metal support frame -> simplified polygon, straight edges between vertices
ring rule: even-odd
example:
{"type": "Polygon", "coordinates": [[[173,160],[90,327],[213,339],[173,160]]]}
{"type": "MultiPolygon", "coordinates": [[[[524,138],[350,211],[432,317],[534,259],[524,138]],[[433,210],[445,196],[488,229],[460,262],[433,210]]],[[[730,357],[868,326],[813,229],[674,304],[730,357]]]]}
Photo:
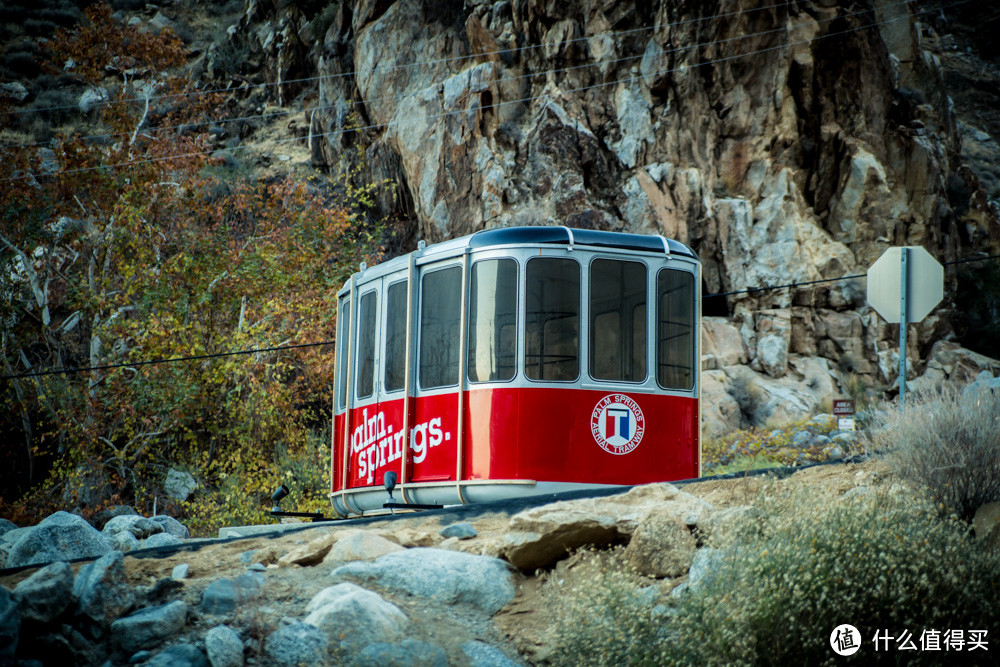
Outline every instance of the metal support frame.
{"type": "Polygon", "coordinates": [[[404,394],[403,421],[402,427],[403,431],[401,465],[399,485],[401,496],[404,502],[408,502],[404,485],[407,481],[409,450],[410,424],[410,399],[412,388],[413,311],[413,303],[415,272],[415,254],[411,253],[408,263],[405,350],[404,394]]]}
{"type": "Polygon", "coordinates": [[[900,272],[900,321],[899,344],[899,409],[903,408],[905,400],[906,386],[906,361],[908,321],[907,314],[907,303],[909,283],[908,260],[909,249],[902,246],[901,251],[900,272]]]}
{"type": "Polygon", "coordinates": [[[456,448],[456,488],[459,500],[462,504],[466,504],[462,489],[464,457],[465,396],[466,398],[465,383],[467,371],[467,342],[468,334],[467,325],[468,313],[469,261],[468,248],[462,257],[462,280],[460,314],[459,347],[458,409],[456,448]]]}

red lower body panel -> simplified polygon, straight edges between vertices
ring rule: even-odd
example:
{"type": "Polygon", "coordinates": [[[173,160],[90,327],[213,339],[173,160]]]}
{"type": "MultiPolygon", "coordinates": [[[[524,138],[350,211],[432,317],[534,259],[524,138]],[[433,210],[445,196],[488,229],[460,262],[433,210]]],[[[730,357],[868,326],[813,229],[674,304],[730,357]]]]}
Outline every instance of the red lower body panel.
{"type": "MultiPolygon", "coordinates": [[[[635,484],[691,478],[697,475],[699,450],[698,400],[667,395],[550,388],[479,388],[465,392],[464,435],[461,480],[526,480],[605,484],[635,484]]],[[[344,490],[344,429],[348,427],[346,489],[382,484],[384,473],[391,470],[402,476],[403,440],[403,399],[352,409],[349,424],[345,414],[336,415],[332,491],[344,490]]],[[[458,480],[458,393],[410,399],[406,482],[436,482],[458,480]]]]}

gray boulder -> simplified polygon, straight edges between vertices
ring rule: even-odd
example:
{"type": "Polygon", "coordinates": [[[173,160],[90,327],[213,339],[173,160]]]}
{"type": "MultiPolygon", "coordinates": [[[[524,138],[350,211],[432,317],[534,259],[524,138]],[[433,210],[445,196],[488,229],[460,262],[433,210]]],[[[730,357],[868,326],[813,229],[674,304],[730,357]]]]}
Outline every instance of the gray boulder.
{"type": "Polygon", "coordinates": [[[151,548],[165,546],[170,546],[184,544],[184,541],[180,538],[165,532],[162,532],[152,535],[141,542],[142,548],[151,548]]]}
{"type": "Polygon", "coordinates": [[[135,592],[126,580],[124,565],[124,557],[121,552],[114,551],[82,567],[76,577],[72,592],[77,601],[77,613],[101,624],[110,623],[131,609],[135,601],[135,592]]]}
{"type": "Polygon", "coordinates": [[[209,662],[203,653],[196,646],[189,644],[177,644],[166,649],[144,663],[144,667],[209,667],[209,662]]]}
{"type": "Polygon", "coordinates": [[[152,648],[177,635],[183,628],[186,622],[188,608],[184,602],[178,600],[170,603],[143,609],[127,617],[121,618],[113,622],[111,628],[114,640],[124,652],[133,653],[139,650],[152,648]]]}
{"type": "Polygon", "coordinates": [[[115,505],[95,513],[91,520],[92,525],[99,530],[102,530],[111,519],[118,516],[135,515],[139,514],[133,507],[125,505],[115,505]]]}
{"type": "Polygon", "coordinates": [[[0,585],[0,663],[4,663],[9,659],[13,659],[18,644],[21,620],[20,613],[16,602],[10,592],[0,585]]]}
{"type": "Polygon", "coordinates": [[[410,621],[400,609],[377,594],[354,585],[347,583],[321,590],[307,608],[312,610],[305,619],[305,623],[320,629],[332,640],[348,651],[355,652],[372,643],[379,642],[392,642],[403,639],[410,627],[410,621]]]}
{"type": "Polygon", "coordinates": [[[144,517],[140,517],[139,520],[132,524],[130,531],[137,539],[145,539],[157,534],[163,533],[165,529],[162,523],[153,521],[144,517]]]}
{"type": "Polygon", "coordinates": [[[197,488],[198,484],[194,477],[190,473],[183,471],[174,469],[170,469],[167,474],[164,484],[164,490],[168,497],[184,503],[197,488]]]}
{"type": "Polygon", "coordinates": [[[204,640],[209,664],[213,667],[241,667],[244,663],[244,646],[242,640],[237,632],[225,625],[219,625],[209,630],[206,634],[204,640]]]}
{"type": "Polygon", "coordinates": [[[65,562],[57,562],[40,569],[19,584],[13,591],[13,598],[17,603],[22,619],[44,623],[48,623],[59,617],[70,605],[73,599],[74,573],[71,566],[65,562]]]}
{"type": "Polygon", "coordinates": [[[329,648],[329,640],[324,632],[311,624],[300,622],[295,622],[269,634],[265,643],[265,651],[270,658],[280,665],[289,667],[303,665],[324,664],[329,648]]]}
{"type": "Polygon", "coordinates": [[[10,531],[18,528],[18,526],[12,522],[6,519],[0,518],[0,536],[4,535],[10,531]]]}
{"type": "Polygon", "coordinates": [[[212,614],[227,614],[235,611],[238,606],[254,598],[259,592],[264,582],[264,577],[256,572],[248,572],[234,579],[219,579],[211,582],[202,594],[201,608],[204,612],[212,614]]]}
{"type": "Polygon", "coordinates": [[[477,607],[490,616],[514,598],[514,586],[511,567],[508,563],[496,558],[439,549],[418,547],[384,555],[372,562],[353,562],[335,569],[331,575],[336,579],[348,579],[375,584],[380,587],[446,603],[464,603],[477,607]]]}
{"type": "Polygon", "coordinates": [[[123,531],[116,533],[112,536],[112,542],[116,550],[123,552],[128,552],[140,548],[140,541],[129,530],[123,530],[123,531]]]}
{"type": "Polygon", "coordinates": [[[469,539],[476,537],[478,533],[470,523],[466,522],[459,522],[450,525],[440,530],[439,534],[446,538],[469,539]]]}
{"type": "Polygon", "coordinates": [[[131,529],[134,524],[144,518],[137,514],[124,514],[112,517],[106,522],[102,529],[102,533],[113,536],[123,532],[127,532],[134,535],[131,529]]]}
{"type": "Polygon", "coordinates": [[[165,515],[158,515],[151,517],[152,521],[159,523],[163,526],[165,532],[181,539],[187,539],[191,536],[188,528],[172,517],[165,515]]]}
{"type": "Polygon", "coordinates": [[[29,531],[19,536],[9,552],[6,567],[16,567],[85,558],[97,558],[114,550],[110,540],[81,517],[61,510],[51,515],[29,531]]]}
{"type": "Polygon", "coordinates": [[[413,639],[406,639],[397,643],[377,642],[369,645],[356,654],[352,663],[358,667],[368,667],[374,665],[381,667],[448,667],[448,659],[444,650],[435,645],[413,639]]]}
{"type": "Polygon", "coordinates": [[[467,660],[468,667],[522,667],[523,663],[513,661],[497,648],[480,641],[471,640],[465,642],[461,645],[461,649],[467,660]]]}

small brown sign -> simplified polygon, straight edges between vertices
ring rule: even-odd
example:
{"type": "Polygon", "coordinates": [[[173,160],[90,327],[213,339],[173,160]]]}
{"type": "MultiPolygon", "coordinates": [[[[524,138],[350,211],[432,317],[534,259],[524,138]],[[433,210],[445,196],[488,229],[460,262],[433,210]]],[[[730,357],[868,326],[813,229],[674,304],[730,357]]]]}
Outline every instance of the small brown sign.
{"type": "Polygon", "coordinates": [[[855,414],[855,404],[854,400],[841,399],[833,400],[833,415],[851,415],[855,414]]]}

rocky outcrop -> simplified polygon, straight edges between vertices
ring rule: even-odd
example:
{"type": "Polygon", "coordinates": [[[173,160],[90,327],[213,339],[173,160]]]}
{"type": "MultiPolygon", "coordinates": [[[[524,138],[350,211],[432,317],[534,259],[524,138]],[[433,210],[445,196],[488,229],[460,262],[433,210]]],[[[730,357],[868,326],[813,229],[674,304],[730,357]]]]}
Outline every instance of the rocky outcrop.
{"type": "MultiPolygon", "coordinates": [[[[780,387],[772,402],[790,407],[753,414],[732,409],[740,388],[731,373],[717,374],[707,383],[718,397],[704,417],[711,431],[775,419],[807,417],[822,399],[845,394],[854,375],[871,388],[889,388],[896,380],[895,333],[865,305],[864,281],[855,280],[770,291],[745,290],[861,274],[889,245],[922,245],[943,262],[987,248],[1000,234],[996,216],[961,156],[961,137],[941,74],[937,35],[914,7],[878,0],[868,7],[832,2],[766,6],[755,2],[625,5],[592,0],[563,7],[541,2],[435,4],[417,0],[378,3],[345,2],[313,16],[303,3],[252,2],[228,39],[251,45],[252,61],[281,81],[316,75],[317,89],[304,97],[313,165],[369,183],[386,184],[375,195],[376,215],[409,221],[408,238],[438,241],[486,228],[520,224],[556,224],[667,235],[692,246],[704,262],[704,293],[731,292],[714,305],[737,331],[709,331],[703,356],[706,371],[749,363],[764,392],[780,387]],[[803,371],[804,359],[817,359],[826,369],[803,371]]],[[[947,304],[910,335],[911,380],[924,375],[931,345],[950,331],[947,304]]],[[[288,103],[292,87],[277,85],[278,102],[288,103]]]]}

